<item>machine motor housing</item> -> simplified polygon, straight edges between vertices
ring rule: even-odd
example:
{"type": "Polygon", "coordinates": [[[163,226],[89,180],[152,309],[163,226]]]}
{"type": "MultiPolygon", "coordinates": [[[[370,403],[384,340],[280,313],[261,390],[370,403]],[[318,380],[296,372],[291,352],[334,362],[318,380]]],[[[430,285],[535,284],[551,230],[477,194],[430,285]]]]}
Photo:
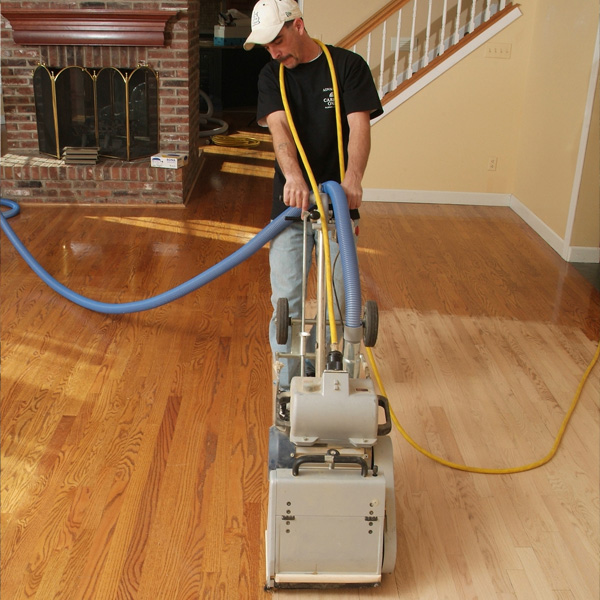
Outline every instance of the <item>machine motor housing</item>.
{"type": "Polygon", "coordinates": [[[364,448],[376,444],[378,432],[378,398],[374,391],[372,381],[368,379],[351,379],[346,371],[324,371],[322,377],[294,377],[291,386],[290,422],[290,442],[300,446],[313,445],[317,443],[364,448]]]}

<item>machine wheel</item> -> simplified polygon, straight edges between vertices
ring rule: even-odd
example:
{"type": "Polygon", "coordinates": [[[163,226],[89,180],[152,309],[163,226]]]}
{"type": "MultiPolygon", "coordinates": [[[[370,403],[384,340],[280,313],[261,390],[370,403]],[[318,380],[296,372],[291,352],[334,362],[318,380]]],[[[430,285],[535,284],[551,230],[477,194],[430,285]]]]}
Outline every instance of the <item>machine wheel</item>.
{"type": "Polygon", "coordinates": [[[379,321],[378,314],[378,307],[375,301],[369,300],[365,303],[363,318],[363,339],[366,347],[372,347],[376,344],[378,333],[378,325],[379,321]]]}
{"type": "Polygon", "coordinates": [[[277,343],[281,345],[286,345],[288,340],[289,316],[289,304],[287,298],[279,298],[277,302],[276,313],[276,335],[277,343]]]}

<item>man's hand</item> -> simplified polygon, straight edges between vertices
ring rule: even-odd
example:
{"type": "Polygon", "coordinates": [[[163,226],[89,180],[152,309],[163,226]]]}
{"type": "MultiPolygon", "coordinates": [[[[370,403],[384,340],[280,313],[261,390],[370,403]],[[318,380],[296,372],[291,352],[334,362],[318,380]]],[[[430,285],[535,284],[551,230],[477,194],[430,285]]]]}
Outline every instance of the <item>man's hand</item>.
{"type": "Polygon", "coordinates": [[[300,208],[304,211],[308,210],[309,206],[309,189],[303,177],[298,178],[287,178],[284,188],[283,201],[287,206],[300,208]]]}
{"type": "Polygon", "coordinates": [[[347,199],[349,210],[360,208],[362,202],[363,190],[361,185],[361,181],[350,173],[347,173],[341,186],[345,193],[347,199]]]}

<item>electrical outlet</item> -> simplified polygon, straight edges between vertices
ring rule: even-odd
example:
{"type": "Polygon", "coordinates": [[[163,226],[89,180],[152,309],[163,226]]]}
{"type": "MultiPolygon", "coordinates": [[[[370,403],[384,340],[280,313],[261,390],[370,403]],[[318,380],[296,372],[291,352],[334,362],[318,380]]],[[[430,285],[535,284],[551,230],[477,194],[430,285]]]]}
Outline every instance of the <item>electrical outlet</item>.
{"type": "Polygon", "coordinates": [[[493,42],[486,45],[485,54],[485,58],[511,59],[511,54],[512,44],[508,43],[493,43],[493,42]]]}
{"type": "Polygon", "coordinates": [[[490,157],[488,160],[488,171],[496,171],[497,167],[497,157],[490,157]]]}

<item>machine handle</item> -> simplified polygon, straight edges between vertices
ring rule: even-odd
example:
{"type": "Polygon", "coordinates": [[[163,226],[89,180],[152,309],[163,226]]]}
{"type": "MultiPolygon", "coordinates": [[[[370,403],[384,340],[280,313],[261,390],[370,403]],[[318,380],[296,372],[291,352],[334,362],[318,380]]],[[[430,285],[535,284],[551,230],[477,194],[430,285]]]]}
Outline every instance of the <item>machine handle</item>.
{"type": "MultiPolygon", "coordinates": [[[[362,458],[354,456],[344,456],[337,454],[327,456],[333,464],[358,464],[361,468],[361,476],[366,477],[368,473],[368,466],[365,460],[362,458]]],[[[327,462],[326,455],[305,455],[294,460],[292,468],[292,476],[298,476],[300,467],[302,464],[309,463],[324,464],[327,462]]]]}
{"type": "Polygon", "coordinates": [[[392,423],[391,416],[388,399],[384,396],[378,395],[378,403],[384,410],[386,422],[378,425],[378,436],[382,436],[387,435],[391,432],[392,428],[392,423]]]}

